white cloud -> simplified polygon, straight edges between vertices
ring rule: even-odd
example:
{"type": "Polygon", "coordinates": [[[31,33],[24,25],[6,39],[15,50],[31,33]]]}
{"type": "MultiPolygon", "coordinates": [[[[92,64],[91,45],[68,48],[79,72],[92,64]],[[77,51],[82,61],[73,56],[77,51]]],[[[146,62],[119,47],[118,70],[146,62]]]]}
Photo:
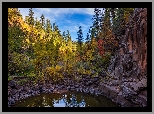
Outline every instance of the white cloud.
{"type": "Polygon", "coordinates": [[[86,14],[93,15],[94,15],[94,8],[85,8],[85,10],[86,14]]]}
{"type": "MultiPolygon", "coordinates": [[[[46,19],[44,20],[49,19],[51,23],[54,23],[56,19],[56,18],[53,17],[55,16],[51,17],[50,16],[50,10],[52,9],[48,8],[33,8],[34,16],[34,18],[37,18],[39,20],[42,14],[44,14],[45,18],[46,19]]],[[[27,17],[29,13],[29,8],[19,8],[20,11],[22,15],[22,16],[24,20],[26,15],[27,17]]]]}
{"type": "Polygon", "coordinates": [[[46,13],[51,12],[51,9],[49,8],[33,8],[36,10],[41,13],[46,13]]]}
{"type": "Polygon", "coordinates": [[[63,32],[65,31],[65,33],[68,29],[70,32],[77,32],[79,27],[80,26],[74,25],[69,25],[67,26],[59,27],[62,33],[63,32]]]}
{"type": "Polygon", "coordinates": [[[86,23],[82,22],[78,23],[76,21],[72,20],[73,21],[69,20],[65,20],[64,22],[58,24],[67,23],[68,23],[67,26],[65,24],[62,28],[64,31],[69,30],[71,32],[77,32],[79,30],[79,26],[83,27],[82,28],[83,33],[84,32],[88,30],[87,29],[91,26],[91,23],[86,23]]]}
{"type": "Polygon", "coordinates": [[[60,16],[64,14],[72,14],[77,13],[84,14],[93,15],[94,13],[94,8],[33,8],[40,13],[41,13],[45,14],[43,13],[47,14],[47,13],[56,17],[60,16]]]}
{"type": "Polygon", "coordinates": [[[89,28],[91,24],[87,24],[86,22],[86,24],[82,23],[79,24],[82,28],[83,33],[85,31],[89,28]]]}
{"type": "Polygon", "coordinates": [[[56,15],[67,14],[72,14],[76,13],[85,14],[93,15],[94,13],[93,12],[94,8],[61,8],[59,9],[54,12],[56,15]]]}

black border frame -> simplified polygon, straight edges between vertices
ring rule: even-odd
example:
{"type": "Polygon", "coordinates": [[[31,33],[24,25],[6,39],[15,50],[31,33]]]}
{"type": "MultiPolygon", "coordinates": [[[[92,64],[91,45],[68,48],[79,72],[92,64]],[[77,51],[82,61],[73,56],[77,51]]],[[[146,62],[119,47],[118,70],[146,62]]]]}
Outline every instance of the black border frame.
{"type": "Polygon", "coordinates": [[[152,49],[152,2],[2,2],[2,112],[152,112],[152,61],[152,49]],[[7,101],[8,101],[7,93],[8,82],[7,75],[8,66],[6,63],[8,56],[6,49],[8,49],[8,40],[7,38],[8,24],[7,20],[8,16],[7,17],[8,12],[8,8],[26,8],[30,7],[35,8],[93,8],[97,6],[98,7],[109,7],[114,6],[124,8],[129,7],[136,8],[142,7],[147,8],[147,27],[148,25],[147,33],[148,31],[147,38],[147,52],[148,56],[147,63],[147,72],[148,76],[147,81],[148,92],[147,97],[147,107],[112,107],[108,108],[108,107],[103,108],[92,107],[88,108],[88,107],[81,108],[53,107],[55,108],[41,107],[38,108],[34,107],[19,107],[21,108],[15,107],[8,107],[7,101]],[[86,3],[87,5],[84,4],[86,3]]]}

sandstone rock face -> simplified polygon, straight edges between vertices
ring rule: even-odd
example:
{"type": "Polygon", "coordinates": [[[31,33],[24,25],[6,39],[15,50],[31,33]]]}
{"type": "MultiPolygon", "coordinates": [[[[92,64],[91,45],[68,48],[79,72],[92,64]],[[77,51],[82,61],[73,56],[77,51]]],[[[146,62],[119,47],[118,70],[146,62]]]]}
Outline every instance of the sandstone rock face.
{"type": "MultiPolygon", "coordinates": [[[[141,94],[142,92],[146,93],[147,91],[147,42],[147,9],[145,8],[135,8],[134,14],[132,16],[127,24],[126,23],[125,29],[126,31],[124,35],[118,36],[119,42],[119,49],[115,52],[115,57],[112,57],[112,62],[108,69],[114,77],[119,77],[120,86],[121,94],[119,95],[115,98],[117,102],[123,106],[146,106],[147,102],[146,103],[147,98],[146,94],[141,94]],[[115,67],[115,63],[116,65],[118,62],[118,66],[115,67]],[[116,59],[120,57],[120,61],[116,59]],[[133,105],[129,104],[132,103],[133,105]]],[[[113,83],[118,81],[112,81],[113,83]]]]}

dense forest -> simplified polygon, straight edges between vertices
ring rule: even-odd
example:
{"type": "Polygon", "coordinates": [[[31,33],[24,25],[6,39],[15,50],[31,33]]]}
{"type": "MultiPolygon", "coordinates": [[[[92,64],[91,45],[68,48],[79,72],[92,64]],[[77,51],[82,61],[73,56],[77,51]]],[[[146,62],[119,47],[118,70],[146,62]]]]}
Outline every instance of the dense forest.
{"type": "Polygon", "coordinates": [[[98,76],[102,74],[102,70],[107,70],[107,68],[110,63],[111,56],[114,55],[115,49],[118,48],[118,35],[124,34],[124,26],[128,21],[130,17],[134,10],[134,8],[104,8],[102,13],[99,7],[94,9],[93,21],[92,25],[89,29],[89,33],[87,33],[87,37],[83,38],[82,28],[80,25],[77,34],[78,36],[77,41],[72,41],[71,36],[69,30],[61,32],[58,27],[55,23],[51,24],[49,19],[45,20],[43,13],[39,19],[34,19],[34,13],[32,8],[29,9],[29,14],[24,20],[18,8],[9,8],[8,11],[8,80],[12,80],[11,76],[25,76],[29,78],[26,80],[22,80],[21,83],[25,82],[29,80],[33,80],[32,82],[36,83],[39,81],[45,82],[51,80],[57,82],[61,80],[65,77],[70,77],[76,79],[76,74],[84,74],[89,75],[93,77],[98,76]],[[85,39],[85,42],[82,41],[85,39]]]}

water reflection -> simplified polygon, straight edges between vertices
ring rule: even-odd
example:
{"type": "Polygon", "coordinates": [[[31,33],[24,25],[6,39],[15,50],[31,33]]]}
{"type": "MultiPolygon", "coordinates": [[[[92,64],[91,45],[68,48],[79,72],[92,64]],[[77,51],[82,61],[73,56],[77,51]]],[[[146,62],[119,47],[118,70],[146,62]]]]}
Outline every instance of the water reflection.
{"type": "Polygon", "coordinates": [[[84,100],[83,98],[81,102],[79,102],[77,100],[77,96],[74,94],[71,95],[71,99],[69,95],[68,97],[66,94],[64,94],[61,99],[55,100],[54,98],[54,102],[53,106],[56,107],[85,107],[85,103],[86,104],[84,100]]]}
{"type": "MultiPolygon", "coordinates": [[[[67,107],[85,107],[85,106],[86,102],[85,104],[83,97],[81,101],[79,99],[77,102],[77,97],[74,93],[71,98],[70,97],[71,102],[66,104],[67,107]]],[[[82,97],[82,96],[81,95],[81,97],[82,97]]],[[[64,97],[64,99],[65,99],[65,98],[64,97]]]]}
{"type": "Polygon", "coordinates": [[[52,94],[43,94],[36,96],[31,97],[27,99],[20,101],[22,102],[17,102],[15,106],[12,107],[117,107],[117,105],[107,98],[102,96],[94,96],[86,94],[81,93],[77,93],[67,92],[69,93],[61,94],[56,93],[52,94]]]}

